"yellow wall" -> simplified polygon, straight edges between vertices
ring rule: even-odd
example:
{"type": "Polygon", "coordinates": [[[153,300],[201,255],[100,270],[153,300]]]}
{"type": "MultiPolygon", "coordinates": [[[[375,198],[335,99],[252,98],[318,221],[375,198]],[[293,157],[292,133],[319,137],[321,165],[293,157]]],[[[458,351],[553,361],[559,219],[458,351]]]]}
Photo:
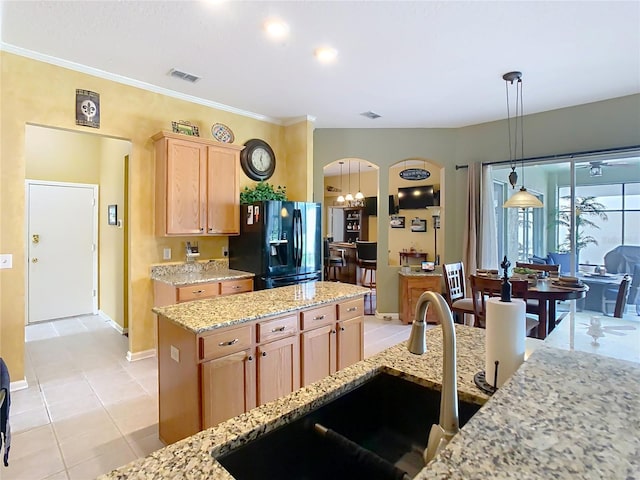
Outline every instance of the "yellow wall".
{"type": "MultiPolygon", "coordinates": [[[[277,169],[271,181],[289,186],[287,176],[288,143],[297,144],[298,133],[295,129],[285,138],[284,127],[162,95],[1,51],[0,106],[1,129],[0,162],[0,252],[13,254],[13,268],[0,271],[0,353],[7,363],[16,381],[24,376],[25,253],[24,236],[25,215],[24,182],[26,175],[25,128],[28,123],[108,136],[131,141],[131,149],[128,175],[130,211],[122,213],[128,221],[127,253],[129,260],[128,282],[129,350],[134,353],[155,348],[152,308],[152,286],[149,277],[149,265],[162,262],[162,251],[165,246],[172,247],[175,260],[178,251],[182,251],[185,239],[163,239],[154,236],[154,162],[151,136],[162,130],[169,130],[172,120],[188,120],[199,126],[202,136],[210,138],[209,126],[220,121],[234,131],[236,144],[242,144],[252,138],[262,138],[271,145],[278,159],[277,169]],[[101,125],[99,130],[75,126],[75,91],[79,88],[100,93],[101,125]]],[[[227,244],[226,236],[216,239],[199,240],[203,256],[220,257],[222,246],[227,244]]],[[[241,174],[241,184],[251,184],[245,176],[241,174]]],[[[300,191],[306,199],[312,193],[300,191]]],[[[311,145],[306,151],[307,159],[311,154],[311,145]]],[[[308,127],[301,132],[308,138],[308,127]]]]}
{"type": "MultiPolygon", "coordinates": [[[[427,209],[413,210],[400,210],[398,215],[405,218],[405,229],[387,227],[380,225],[380,232],[387,231],[389,248],[388,262],[390,266],[400,266],[399,253],[404,249],[409,250],[413,248],[419,251],[427,252],[429,261],[435,261],[435,241],[432,217],[436,211],[440,212],[440,207],[428,207],[427,209]],[[411,231],[411,221],[416,217],[427,221],[427,229],[426,233],[411,231]]],[[[400,171],[406,168],[403,161],[389,168],[389,192],[395,196],[398,202],[397,195],[398,188],[412,187],[426,185],[437,185],[440,189],[440,168],[434,164],[425,161],[424,168],[432,174],[429,178],[419,182],[402,179],[399,175],[400,171]]],[[[438,230],[438,253],[442,252],[443,246],[441,240],[441,230],[438,230]]],[[[409,263],[416,263],[418,259],[412,259],[409,263]]]]}

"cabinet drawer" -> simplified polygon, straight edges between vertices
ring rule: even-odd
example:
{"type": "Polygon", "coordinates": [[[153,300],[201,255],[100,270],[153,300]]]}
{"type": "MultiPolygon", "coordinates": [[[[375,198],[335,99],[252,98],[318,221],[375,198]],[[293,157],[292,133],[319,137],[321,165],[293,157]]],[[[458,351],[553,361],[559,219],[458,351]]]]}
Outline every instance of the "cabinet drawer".
{"type": "Polygon", "coordinates": [[[200,337],[199,341],[200,359],[206,359],[217,358],[246,349],[252,345],[252,325],[247,325],[242,327],[230,329],[224,329],[223,331],[200,337]]]}
{"type": "Polygon", "coordinates": [[[220,287],[220,295],[238,294],[237,293],[249,292],[253,290],[253,279],[241,279],[237,280],[233,280],[225,281],[221,282],[220,287]]]}
{"type": "Polygon", "coordinates": [[[257,341],[260,343],[273,340],[277,338],[281,338],[293,335],[297,332],[297,314],[292,314],[292,315],[259,322],[257,324],[257,341]]]}
{"type": "Polygon", "coordinates": [[[219,295],[219,282],[213,282],[211,283],[195,284],[178,288],[178,302],[188,301],[202,298],[206,298],[219,295]]]}
{"type": "Polygon", "coordinates": [[[338,304],[338,320],[345,320],[364,315],[364,299],[362,298],[352,300],[348,301],[338,304]]]}
{"type": "Polygon", "coordinates": [[[305,330],[315,328],[324,325],[332,323],[336,321],[336,307],[334,303],[326,306],[316,308],[301,312],[301,330],[305,330]]]}

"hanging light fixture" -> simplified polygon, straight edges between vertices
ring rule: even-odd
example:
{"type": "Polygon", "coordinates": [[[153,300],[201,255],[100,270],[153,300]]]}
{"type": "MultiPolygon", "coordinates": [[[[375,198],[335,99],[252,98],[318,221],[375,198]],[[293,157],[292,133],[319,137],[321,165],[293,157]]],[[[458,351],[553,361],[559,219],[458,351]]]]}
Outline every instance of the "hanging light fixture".
{"type": "Polygon", "coordinates": [[[348,168],[349,174],[348,179],[348,183],[349,187],[348,188],[348,192],[346,196],[345,195],[345,200],[348,202],[352,202],[354,199],[353,195],[351,194],[350,185],[350,165],[351,161],[349,159],[348,168]]]}
{"type": "Polygon", "coordinates": [[[339,162],[340,166],[340,194],[336,200],[339,203],[343,203],[345,202],[345,198],[342,193],[342,180],[343,172],[342,170],[344,162],[342,161],[339,162]]]}
{"type": "Polygon", "coordinates": [[[356,201],[357,200],[362,200],[364,199],[364,195],[361,191],[361,179],[360,160],[358,163],[358,190],[355,196],[356,201]]]}
{"type": "Polygon", "coordinates": [[[512,195],[503,205],[504,208],[540,208],[544,206],[541,201],[531,193],[527,191],[524,185],[524,149],[523,126],[522,73],[517,71],[505,73],[502,78],[505,80],[507,104],[507,113],[509,144],[509,152],[512,171],[509,175],[509,181],[514,189],[518,178],[516,171],[518,147],[519,143],[521,154],[521,162],[522,184],[520,190],[512,195]],[[515,127],[513,130],[513,142],[512,139],[512,132],[509,99],[509,86],[514,84],[516,81],[515,122],[515,127]]]}

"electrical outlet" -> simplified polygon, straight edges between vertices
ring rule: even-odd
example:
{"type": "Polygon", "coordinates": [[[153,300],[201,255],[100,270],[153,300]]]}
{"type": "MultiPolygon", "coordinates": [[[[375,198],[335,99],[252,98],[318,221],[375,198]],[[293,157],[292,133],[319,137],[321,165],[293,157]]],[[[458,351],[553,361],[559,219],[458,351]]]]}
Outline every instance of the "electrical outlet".
{"type": "Polygon", "coordinates": [[[222,253],[223,257],[228,257],[229,251],[228,253],[228,248],[227,246],[223,246],[222,249],[222,253]]]}
{"type": "Polygon", "coordinates": [[[170,260],[172,255],[172,253],[171,248],[164,248],[163,253],[163,259],[166,260],[170,260]]]}
{"type": "Polygon", "coordinates": [[[180,361],[180,353],[179,349],[172,345],[170,347],[170,358],[179,363],[180,361]]]}

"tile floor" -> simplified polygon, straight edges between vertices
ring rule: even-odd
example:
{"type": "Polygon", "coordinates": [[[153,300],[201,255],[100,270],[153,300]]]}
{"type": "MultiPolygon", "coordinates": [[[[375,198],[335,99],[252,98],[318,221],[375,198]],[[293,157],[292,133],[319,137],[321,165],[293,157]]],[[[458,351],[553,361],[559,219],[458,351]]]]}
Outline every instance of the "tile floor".
{"type": "MultiPolygon", "coordinates": [[[[26,376],[29,388],[13,392],[11,409],[12,445],[8,467],[0,467],[0,480],[89,480],[164,446],[158,438],[157,367],[155,357],[131,363],[125,359],[129,341],[98,316],[83,316],[26,326],[26,376]]],[[[365,356],[370,356],[409,337],[410,328],[397,320],[381,320],[368,315],[365,319],[365,356]]]]}

